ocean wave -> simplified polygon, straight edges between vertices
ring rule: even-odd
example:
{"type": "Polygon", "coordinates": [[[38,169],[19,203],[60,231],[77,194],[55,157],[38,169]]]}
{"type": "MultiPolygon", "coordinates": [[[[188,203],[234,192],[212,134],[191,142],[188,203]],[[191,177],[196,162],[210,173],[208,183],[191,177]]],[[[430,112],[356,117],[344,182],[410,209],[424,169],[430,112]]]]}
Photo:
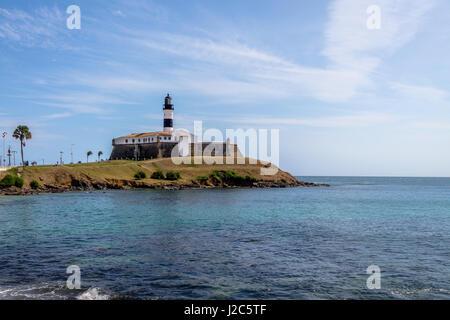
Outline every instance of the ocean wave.
{"type": "Polygon", "coordinates": [[[44,284],[26,285],[12,286],[4,287],[0,287],[0,299],[5,300],[65,300],[70,298],[67,294],[67,289],[62,285],[58,285],[56,286],[51,284],[43,283],[44,284]]]}
{"type": "Polygon", "coordinates": [[[84,292],[76,297],[77,300],[109,300],[110,298],[110,296],[106,294],[100,294],[99,291],[101,289],[97,288],[90,288],[84,292]]]}
{"type": "Polygon", "coordinates": [[[429,288],[415,289],[411,288],[409,289],[400,289],[390,290],[390,294],[397,298],[404,299],[410,299],[416,297],[421,297],[423,298],[428,296],[441,295],[449,295],[450,291],[443,288],[429,288]]]}
{"type": "Polygon", "coordinates": [[[92,287],[84,291],[82,290],[71,290],[67,288],[65,284],[61,284],[41,283],[42,284],[22,285],[0,287],[0,300],[66,300],[70,299],[85,300],[108,300],[112,297],[99,288],[92,287]]]}

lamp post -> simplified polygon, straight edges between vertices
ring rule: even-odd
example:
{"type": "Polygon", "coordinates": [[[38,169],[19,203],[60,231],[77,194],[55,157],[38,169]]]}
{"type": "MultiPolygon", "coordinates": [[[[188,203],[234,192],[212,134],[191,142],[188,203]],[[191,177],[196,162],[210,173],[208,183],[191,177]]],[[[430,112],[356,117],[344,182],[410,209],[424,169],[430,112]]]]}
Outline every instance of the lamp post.
{"type": "Polygon", "coordinates": [[[3,166],[6,166],[6,162],[5,147],[5,141],[7,134],[7,132],[3,132],[2,134],[3,142],[3,156],[2,158],[3,162],[3,166]]]}
{"type": "Polygon", "coordinates": [[[12,151],[13,155],[14,163],[14,168],[16,166],[15,155],[17,152],[18,151],[12,151]]]}
{"type": "Polygon", "coordinates": [[[73,161],[73,153],[72,148],[74,145],[75,144],[71,144],[71,149],[70,153],[71,157],[71,164],[75,163],[73,161]]]}
{"type": "Polygon", "coordinates": [[[8,149],[8,154],[7,154],[9,159],[8,166],[11,167],[11,154],[12,156],[11,150],[11,146],[9,146],[8,149]]]}

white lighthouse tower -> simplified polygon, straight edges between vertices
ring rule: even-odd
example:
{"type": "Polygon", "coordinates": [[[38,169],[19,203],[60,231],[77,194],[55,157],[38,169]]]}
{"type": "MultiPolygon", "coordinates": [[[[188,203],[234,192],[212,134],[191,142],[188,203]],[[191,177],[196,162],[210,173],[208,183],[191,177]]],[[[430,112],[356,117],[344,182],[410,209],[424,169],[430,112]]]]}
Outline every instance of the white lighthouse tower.
{"type": "Polygon", "coordinates": [[[174,110],[172,102],[172,99],[168,93],[166,97],[165,96],[165,101],[163,110],[164,114],[164,132],[172,134],[173,132],[173,114],[174,110]]]}

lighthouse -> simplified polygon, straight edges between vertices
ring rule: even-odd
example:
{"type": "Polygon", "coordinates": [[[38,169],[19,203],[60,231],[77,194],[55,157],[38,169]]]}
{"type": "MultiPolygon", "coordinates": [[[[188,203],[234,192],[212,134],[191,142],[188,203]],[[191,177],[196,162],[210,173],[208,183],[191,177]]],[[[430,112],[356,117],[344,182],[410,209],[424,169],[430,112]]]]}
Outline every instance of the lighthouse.
{"type": "Polygon", "coordinates": [[[112,160],[131,159],[136,160],[143,160],[172,157],[172,151],[177,147],[175,155],[184,157],[189,155],[191,150],[196,150],[198,145],[204,151],[208,146],[213,146],[207,150],[212,150],[211,156],[215,156],[227,149],[227,156],[233,154],[242,156],[236,144],[231,144],[228,138],[227,142],[213,141],[209,142],[205,141],[198,142],[196,136],[182,129],[174,130],[173,124],[174,112],[174,106],[172,102],[172,98],[168,92],[164,100],[163,110],[164,116],[163,131],[134,133],[112,139],[113,149],[110,158],[112,160]],[[229,150],[235,150],[234,153],[229,153],[229,150]]]}
{"type": "Polygon", "coordinates": [[[164,114],[164,132],[167,133],[172,134],[173,132],[173,112],[174,110],[171,97],[168,93],[166,97],[165,96],[165,101],[163,110],[164,114]]]}

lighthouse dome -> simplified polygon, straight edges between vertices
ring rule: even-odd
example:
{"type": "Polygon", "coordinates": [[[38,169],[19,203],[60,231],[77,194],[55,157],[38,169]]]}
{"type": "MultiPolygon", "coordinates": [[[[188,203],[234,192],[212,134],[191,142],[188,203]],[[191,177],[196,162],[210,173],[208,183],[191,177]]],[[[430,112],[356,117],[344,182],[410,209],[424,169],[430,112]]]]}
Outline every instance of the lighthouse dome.
{"type": "Polygon", "coordinates": [[[165,97],[165,104],[167,105],[171,105],[172,103],[172,96],[171,98],[170,94],[166,94],[168,95],[165,97]]]}

